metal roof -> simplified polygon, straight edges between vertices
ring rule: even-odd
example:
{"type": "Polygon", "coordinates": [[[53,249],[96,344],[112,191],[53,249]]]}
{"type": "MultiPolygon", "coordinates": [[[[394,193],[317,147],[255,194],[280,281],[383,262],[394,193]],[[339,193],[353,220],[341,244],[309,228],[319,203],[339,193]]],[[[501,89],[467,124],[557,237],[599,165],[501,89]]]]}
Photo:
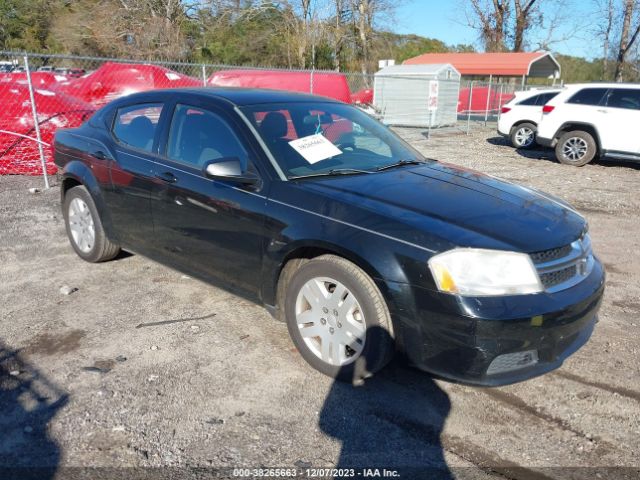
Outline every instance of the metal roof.
{"type": "Polygon", "coordinates": [[[375,73],[376,76],[384,76],[389,75],[394,76],[399,75],[403,76],[410,75],[436,75],[442,71],[448,69],[450,69],[460,76],[460,74],[451,63],[431,63],[429,64],[407,64],[395,65],[386,67],[375,73]]]}
{"type": "Polygon", "coordinates": [[[518,52],[516,53],[430,53],[417,56],[404,61],[402,65],[435,64],[451,63],[462,75],[524,76],[547,77],[559,73],[561,68],[559,64],[549,52],[518,52]]]}

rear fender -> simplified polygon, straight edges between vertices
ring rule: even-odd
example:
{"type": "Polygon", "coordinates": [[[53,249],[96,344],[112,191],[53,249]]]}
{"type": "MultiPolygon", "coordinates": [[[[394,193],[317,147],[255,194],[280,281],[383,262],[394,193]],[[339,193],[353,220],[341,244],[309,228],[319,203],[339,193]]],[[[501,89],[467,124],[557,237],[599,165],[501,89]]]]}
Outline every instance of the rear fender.
{"type": "Polygon", "coordinates": [[[66,163],[63,170],[59,174],[61,181],[61,202],[63,205],[66,192],[75,185],[79,184],[84,186],[90,193],[94,202],[106,234],[109,239],[114,242],[118,241],[109,212],[106,206],[100,185],[94,174],[93,170],[85,163],[79,160],[71,160],[66,163]]]}

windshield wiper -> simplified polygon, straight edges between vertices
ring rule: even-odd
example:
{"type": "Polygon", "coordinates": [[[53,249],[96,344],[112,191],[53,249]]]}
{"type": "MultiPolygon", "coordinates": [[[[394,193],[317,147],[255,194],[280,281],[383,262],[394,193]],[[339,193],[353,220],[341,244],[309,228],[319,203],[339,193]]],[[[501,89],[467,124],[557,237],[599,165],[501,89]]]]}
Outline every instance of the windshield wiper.
{"type": "Polygon", "coordinates": [[[400,160],[400,161],[390,164],[379,167],[374,171],[378,171],[376,172],[382,171],[393,168],[406,165],[413,165],[422,164],[426,163],[424,161],[416,160],[400,160]]]}
{"type": "Polygon", "coordinates": [[[328,171],[310,174],[294,176],[289,177],[289,180],[293,180],[300,179],[316,177],[331,176],[347,175],[356,174],[369,174],[374,173],[368,170],[355,169],[350,168],[339,168],[335,169],[332,169],[328,171]]]}

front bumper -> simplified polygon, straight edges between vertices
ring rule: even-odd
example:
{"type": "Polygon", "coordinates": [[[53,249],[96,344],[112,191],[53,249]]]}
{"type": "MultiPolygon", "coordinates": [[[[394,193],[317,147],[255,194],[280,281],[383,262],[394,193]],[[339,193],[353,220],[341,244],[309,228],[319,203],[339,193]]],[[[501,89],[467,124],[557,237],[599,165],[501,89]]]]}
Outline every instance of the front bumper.
{"type": "Polygon", "coordinates": [[[401,347],[411,363],[419,368],[447,379],[467,384],[490,386],[504,385],[521,381],[546,373],[561,366],[564,360],[587,342],[593,332],[604,289],[604,270],[597,260],[591,274],[575,286],[560,292],[506,297],[459,297],[412,286],[396,284],[392,313],[400,334],[401,347]]]}

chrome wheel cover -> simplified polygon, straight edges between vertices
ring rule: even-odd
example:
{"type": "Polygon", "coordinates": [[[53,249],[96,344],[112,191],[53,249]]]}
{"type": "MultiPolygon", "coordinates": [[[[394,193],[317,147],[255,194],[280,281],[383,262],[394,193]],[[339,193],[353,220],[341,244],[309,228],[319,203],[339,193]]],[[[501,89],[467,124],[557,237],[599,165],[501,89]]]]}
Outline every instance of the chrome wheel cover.
{"type": "Polygon", "coordinates": [[[528,147],[533,144],[535,135],[535,133],[530,127],[524,127],[517,130],[515,134],[515,142],[518,146],[523,147],[528,147]]]}
{"type": "Polygon", "coordinates": [[[74,198],[70,203],[68,213],[68,217],[69,227],[73,241],[77,248],[84,253],[90,253],[95,244],[95,230],[94,221],[90,210],[87,204],[81,198],[74,198]]]}
{"type": "Polygon", "coordinates": [[[573,161],[580,160],[586,155],[588,148],[587,142],[583,139],[579,137],[571,137],[564,143],[562,151],[564,156],[568,159],[573,161]]]}
{"type": "Polygon", "coordinates": [[[303,340],[311,352],[324,362],[334,366],[342,366],[354,362],[361,354],[364,347],[366,335],[366,324],[363,311],[357,299],[349,289],[339,282],[328,277],[316,277],[306,282],[297,295],[295,307],[296,322],[303,340]]]}

